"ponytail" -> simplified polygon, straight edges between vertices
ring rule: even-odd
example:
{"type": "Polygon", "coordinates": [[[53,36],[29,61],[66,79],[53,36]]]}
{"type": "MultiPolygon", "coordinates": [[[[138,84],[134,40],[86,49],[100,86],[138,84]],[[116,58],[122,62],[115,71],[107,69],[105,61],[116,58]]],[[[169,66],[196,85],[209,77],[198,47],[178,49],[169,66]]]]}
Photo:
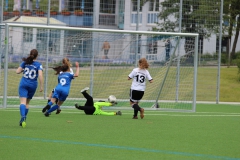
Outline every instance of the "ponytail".
{"type": "Polygon", "coordinates": [[[56,72],[55,75],[57,75],[61,72],[65,72],[68,71],[69,67],[68,65],[64,64],[62,66],[58,66],[53,68],[53,70],[57,71],[56,72]]]}
{"type": "Polygon", "coordinates": [[[38,55],[38,51],[36,49],[32,49],[30,52],[30,54],[26,59],[25,57],[21,59],[27,64],[31,64],[34,62],[32,61],[36,59],[38,55]]]}

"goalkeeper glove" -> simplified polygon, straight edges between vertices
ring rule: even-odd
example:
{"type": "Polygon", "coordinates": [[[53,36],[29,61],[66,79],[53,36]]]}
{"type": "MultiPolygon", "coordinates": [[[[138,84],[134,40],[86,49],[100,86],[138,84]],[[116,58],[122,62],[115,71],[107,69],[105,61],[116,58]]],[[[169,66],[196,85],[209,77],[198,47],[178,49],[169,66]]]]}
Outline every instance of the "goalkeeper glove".
{"type": "Polygon", "coordinates": [[[119,103],[115,102],[112,102],[112,106],[117,105],[119,103]]]}

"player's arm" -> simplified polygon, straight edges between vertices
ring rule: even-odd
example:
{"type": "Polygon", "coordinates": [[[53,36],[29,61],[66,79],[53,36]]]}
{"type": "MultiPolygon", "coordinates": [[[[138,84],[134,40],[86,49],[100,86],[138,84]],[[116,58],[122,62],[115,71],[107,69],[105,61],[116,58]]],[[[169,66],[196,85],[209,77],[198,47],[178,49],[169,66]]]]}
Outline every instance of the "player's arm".
{"type": "Polygon", "coordinates": [[[43,90],[43,71],[42,70],[38,70],[38,75],[40,76],[38,76],[40,87],[40,92],[44,91],[43,90]]]}
{"type": "Polygon", "coordinates": [[[113,104],[109,102],[95,102],[95,104],[101,107],[106,106],[112,106],[113,104]]]}
{"type": "Polygon", "coordinates": [[[147,72],[147,78],[151,84],[153,81],[153,79],[148,71],[147,72]]]}
{"type": "Polygon", "coordinates": [[[19,74],[23,72],[25,70],[21,67],[18,67],[16,71],[17,74],[19,74]]]}
{"type": "Polygon", "coordinates": [[[131,80],[135,75],[135,73],[133,69],[132,71],[128,76],[128,80],[131,80]]]}
{"type": "Polygon", "coordinates": [[[78,77],[79,75],[79,69],[80,71],[79,67],[79,63],[77,62],[75,62],[76,67],[76,71],[75,72],[74,77],[78,77]]]}

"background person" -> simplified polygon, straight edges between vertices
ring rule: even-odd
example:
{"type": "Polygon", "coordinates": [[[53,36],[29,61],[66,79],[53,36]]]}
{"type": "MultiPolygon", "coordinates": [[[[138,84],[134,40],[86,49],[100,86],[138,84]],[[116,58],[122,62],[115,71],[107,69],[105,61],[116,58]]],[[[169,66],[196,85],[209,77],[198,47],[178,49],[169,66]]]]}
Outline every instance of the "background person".
{"type": "Polygon", "coordinates": [[[29,111],[29,103],[36,91],[38,84],[38,80],[36,79],[39,79],[40,88],[40,92],[44,91],[43,90],[43,76],[42,71],[43,69],[41,63],[37,61],[36,60],[38,56],[38,52],[35,48],[30,51],[30,55],[26,58],[22,58],[23,62],[20,65],[16,71],[17,74],[19,74],[23,72],[23,75],[20,81],[19,86],[19,90],[18,88],[19,93],[20,103],[20,112],[21,118],[19,124],[21,126],[24,128],[26,125],[26,121],[27,115],[29,111]]]}
{"type": "Polygon", "coordinates": [[[165,44],[166,58],[165,60],[168,61],[170,58],[170,53],[172,45],[169,39],[168,39],[165,44]]]}
{"type": "Polygon", "coordinates": [[[104,50],[104,59],[108,59],[108,54],[110,47],[110,45],[108,41],[106,41],[103,43],[102,50],[104,50]]]}

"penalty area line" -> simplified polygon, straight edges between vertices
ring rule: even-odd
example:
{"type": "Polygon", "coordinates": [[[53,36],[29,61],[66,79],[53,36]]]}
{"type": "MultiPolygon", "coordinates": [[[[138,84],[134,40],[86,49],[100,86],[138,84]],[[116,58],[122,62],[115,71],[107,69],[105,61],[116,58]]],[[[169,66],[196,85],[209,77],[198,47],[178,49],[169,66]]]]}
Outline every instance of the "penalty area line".
{"type": "MultiPolygon", "coordinates": [[[[213,114],[209,114],[213,112],[207,112],[201,113],[195,114],[197,113],[189,113],[183,114],[182,112],[178,114],[179,113],[174,113],[172,112],[168,113],[164,113],[160,111],[161,112],[156,111],[155,113],[145,113],[146,116],[167,116],[184,117],[240,117],[240,114],[238,113],[222,113],[222,112],[218,114],[217,113],[213,114]]],[[[84,112],[78,111],[74,111],[64,110],[66,111],[62,111],[61,114],[79,114],[83,113],[84,115],[84,112]]],[[[19,112],[19,109],[6,109],[4,110],[0,110],[1,113],[1,111],[8,112],[19,112]]],[[[124,116],[125,115],[132,115],[132,112],[128,111],[130,112],[122,112],[124,116]]],[[[37,111],[31,110],[30,112],[38,113],[42,113],[41,111],[37,111]]],[[[109,109],[108,111],[110,111],[109,109]]]]}

